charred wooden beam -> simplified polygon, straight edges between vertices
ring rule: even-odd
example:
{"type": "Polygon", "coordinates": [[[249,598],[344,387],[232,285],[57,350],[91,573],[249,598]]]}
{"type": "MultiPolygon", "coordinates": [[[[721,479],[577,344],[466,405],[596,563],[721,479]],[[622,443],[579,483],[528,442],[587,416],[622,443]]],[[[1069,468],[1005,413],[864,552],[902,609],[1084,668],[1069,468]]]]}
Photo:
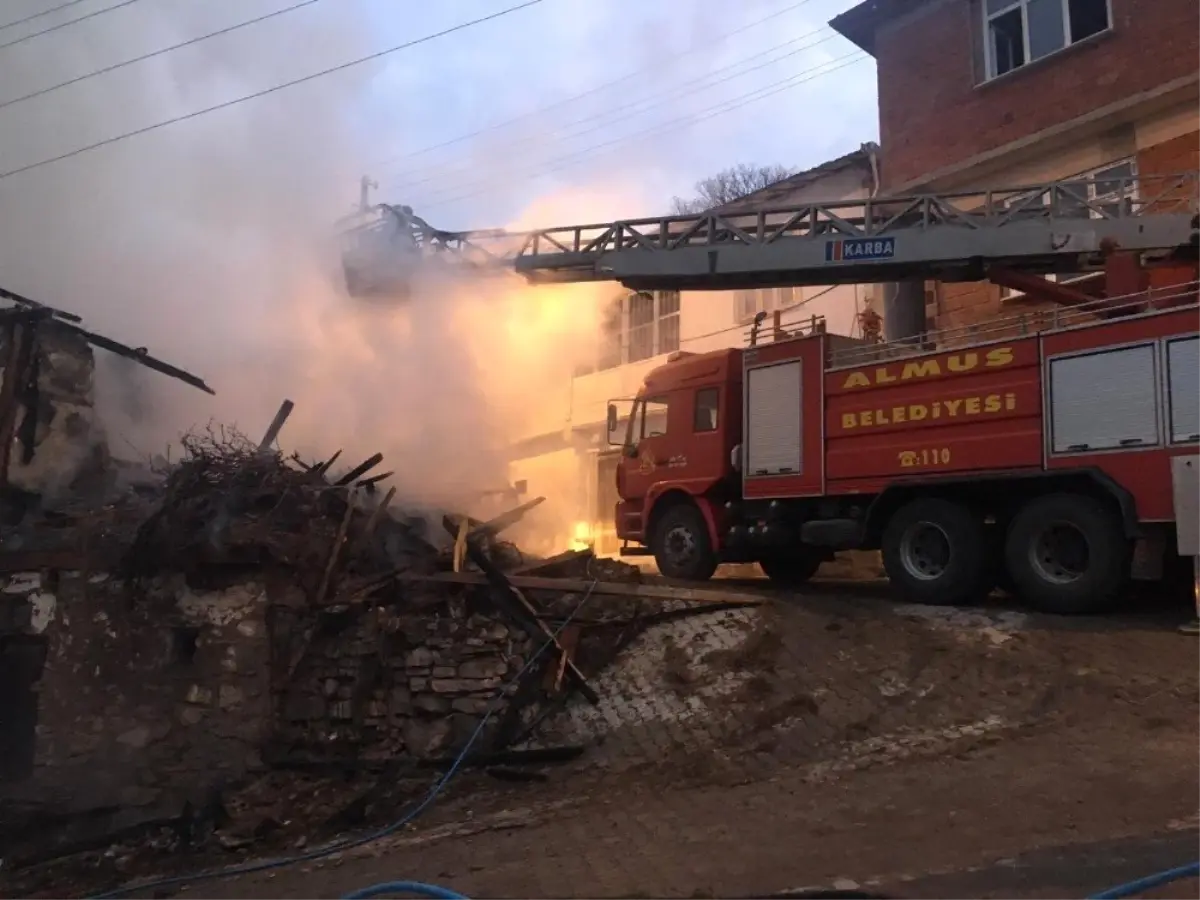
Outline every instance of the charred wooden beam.
{"type": "Polygon", "coordinates": [[[38,310],[44,310],[54,317],[66,321],[77,323],[82,322],[82,318],[75,314],[49,307],[17,293],[0,288],[0,299],[5,299],[27,309],[38,310]]]}
{"type": "Polygon", "coordinates": [[[134,348],[98,334],[88,331],[77,325],[60,322],[60,326],[80,336],[90,344],[136,362],[146,367],[197,388],[211,395],[215,395],[215,391],[200,378],[195,375],[150,355],[145,348],[134,348]]]}
{"type": "Polygon", "coordinates": [[[327,460],[310,467],[310,471],[314,474],[324,477],[327,473],[332,465],[339,458],[343,451],[339,449],[327,460]]]}
{"type": "MultiPolygon", "coordinates": [[[[504,612],[524,629],[535,641],[542,640],[548,641],[560,653],[566,652],[553,631],[538,618],[537,612],[528,601],[509,581],[480,548],[477,541],[466,540],[466,555],[482,572],[493,589],[493,595],[504,612]]],[[[599,696],[573,661],[567,660],[566,673],[583,696],[593,705],[599,703],[599,696]]],[[[450,535],[456,534],[457,524],[448,516],[443,516],[443,526],[450,535]]]]}
{"type": "Polygon", "coordinates": [[[289,399],[285,399],[282,403],[259,444],[258,448],[260,452],[265,451],[274,444],[287,420],[294,409],[294,403],[289,399]]]}
{"type": "Polygon", "coordinates": [[[382,453],[376,453],[366,460],[356,466],[336,481],[334,485],[341,486],[347,486],[355,481],[382,462],[384,457],[382,453]]]}
{"type": "Polygon", "coordinates": [[[519,521],[531,510],[545,501],[546,497],[538,497],[482,523],[472,527],[470,533],[471,537],[485,536],[490,537],[495,537],[502,531],[519,521]]]}

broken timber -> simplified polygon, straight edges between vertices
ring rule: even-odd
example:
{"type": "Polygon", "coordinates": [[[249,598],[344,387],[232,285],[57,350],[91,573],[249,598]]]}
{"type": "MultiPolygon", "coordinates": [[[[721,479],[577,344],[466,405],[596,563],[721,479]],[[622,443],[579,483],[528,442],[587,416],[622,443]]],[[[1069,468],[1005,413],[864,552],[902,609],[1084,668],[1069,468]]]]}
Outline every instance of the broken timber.
{"type": "Polygon", "coordinates": [[[16,293],[0,288],[0,299],[7,299],[27,312],[48,318],[53,317],[55,326],[80,337],[90,345],[104,349],[204,391],[212,396],[216,392],[200,378],[184,370],[149,355],[145,348],[135,348],[82,328],[79,324],[82,320],[79,316],[49,307],[16,293]]]}
{"type": "MultiPolygon", "coordinates": [[[[568,592],[579,592],[591,590],[593,594],[604,595],[640,597],[650,599],[670,599],[694,602],[711,602],[715,599],[729,596],[727,592],[686,588],[667,585],[593,581],[586,579],[555,578],[524,575],[506,575],[506,579],[513,587],[534,590],[548,590],[568,592]]],[[[395,579],[400,582],[445,583],[472,585],[490,583],[484,574],[473,572],[441,572],[425,575],[406,573],[396,574],[395,579]]],[[[746,597],[747,602],[763,603],[762,598],[746,597]]]]}
{"type": "MultiPolygon", "coordinates": [[[[503,605],[510,608],[506,611],[536,640],[545,639],[556,648],[560,654],[568,655],[555,633],[537,617],[538,613],[502,572],[491,561],[474,540],[467,540],[465,548],[467,556],[481,571],[503,605]]],[[[599,696],[573,661],[568,658],[566,665],[566,673],[587,700],[594,705],[599,702],[599,696]]],[[[448,516],[443,516],[443,526],[449,534],[456,535],[458,525],[448,516]]],[[[449,573],[459,575],[467,573],[449,573]]]]}

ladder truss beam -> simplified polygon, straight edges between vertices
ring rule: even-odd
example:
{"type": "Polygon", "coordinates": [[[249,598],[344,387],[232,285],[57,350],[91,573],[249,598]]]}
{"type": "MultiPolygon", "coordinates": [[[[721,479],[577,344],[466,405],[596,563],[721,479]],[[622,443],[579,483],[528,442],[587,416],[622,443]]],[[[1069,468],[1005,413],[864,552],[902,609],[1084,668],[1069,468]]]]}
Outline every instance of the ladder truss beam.
{"type": "Polygon", "coordinates": [[[526,233],[486,232],[431,232],[425,251],[483,265],[511,267],[534,283],[617,280],[634,289],[675,288],[725,290],[775,284],[822,284],[936,278],[949,281],[982,279],[986,264],[997,264],[1032,273],[1079,272],[1100,267],[1104,253],[1115,248],[1136,251],[1169,249],[1187,242],[1196,208],[1197,173],[1117,179],[1105,183],[1102,199],[1095,199],[1095,187],[1088,181],[1065,181],[1007,189],[791,206],[744,213],[675,216],[543,229],[526,233]]]}

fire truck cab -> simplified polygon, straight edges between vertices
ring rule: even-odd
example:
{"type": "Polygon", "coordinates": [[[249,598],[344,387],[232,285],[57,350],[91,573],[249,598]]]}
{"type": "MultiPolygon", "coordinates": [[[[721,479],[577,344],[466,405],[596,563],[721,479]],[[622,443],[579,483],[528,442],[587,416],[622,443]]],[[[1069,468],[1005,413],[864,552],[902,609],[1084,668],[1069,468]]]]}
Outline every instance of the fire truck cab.
{"type": "Polygon", "coordinates": [[[968,335],[934,334],[919,346],[871,344],[813,329],[768,343],[701,354],[678,353],[648,375],[629,416],[618,474],[617,534],[636,552],[651,552],[664,575],[688,579],[708,579],[720,562],[757,562],[771,579],[793,584],[805,581],[839,549],[879,549],[892,586],[908,600],[954,604],[969,601],[1002,583],[1039,608],[1060,613],[1092,612],[1112,604],[1128,580],[1136,541],[1160,552],[1173,543],[1172,456],[1196,456],[1200,439],[1200,362],[1195,282],[1171,291],[1102,300],[1059,313],[1036,333],[1022,319],[999,320],[968,335]]]}

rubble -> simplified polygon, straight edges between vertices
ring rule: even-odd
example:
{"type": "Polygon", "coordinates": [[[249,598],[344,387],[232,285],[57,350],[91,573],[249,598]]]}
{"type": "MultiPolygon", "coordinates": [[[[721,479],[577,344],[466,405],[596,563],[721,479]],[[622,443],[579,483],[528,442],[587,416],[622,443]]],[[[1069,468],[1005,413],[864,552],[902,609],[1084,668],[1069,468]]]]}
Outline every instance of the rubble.
{"type": "Polygon", "coordinates": [[[639,569],[578,551],[533,560],[503,540],[503,531],[538,506],[539,498],[484,521],[454,512],[431,522],[394,506],[395,489],[379,498],[381,454],[340,472],[333,470],[339,455],[316,464],[285,456],[272,446],[291,406],[287,403],[261,442],[218,428],[184,438],[184,456],[153,479],[125,480],[100,503],[30,509],[19,524],[20,547],[0,550],[0,660],[12,668],[14,647],[21,647],[21,672],[0,687],[15,712],[0,794],[0,834],[7,866],[29,866],[41,860],[131,841],[114,873],[128,874],[130,857],[196,847],[238,852],[256,842],[316,840],[321,832],[387,814],[424,792],[431,770],[445,769],[472,742],[462,764],[510,781],[541,777],[528,767],[574,757],[583,747],[517,749],[573,697],[598,700],[590,681],[646,626],[697,607],[702,593],[639,583],[639,569]],[[291,795],[282,814],[279,790],[291,795]],[[303,780],[326,788],[295,789],[303,780]]]}

